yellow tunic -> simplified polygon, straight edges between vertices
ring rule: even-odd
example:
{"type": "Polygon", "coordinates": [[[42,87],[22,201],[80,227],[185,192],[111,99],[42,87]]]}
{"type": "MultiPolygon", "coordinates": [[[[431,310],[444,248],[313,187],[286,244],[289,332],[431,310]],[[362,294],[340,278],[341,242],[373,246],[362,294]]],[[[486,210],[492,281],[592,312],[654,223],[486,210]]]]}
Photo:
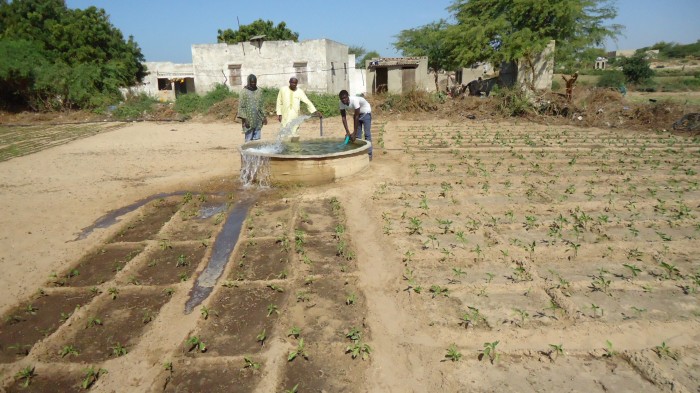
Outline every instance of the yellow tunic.
{"type": "MultiPolygon", "coordinates": [[[[282,127],[286,126],[290,121],[298,117],[300,113],[300,103],[304,101],[310,114],[317,111],[315,107],[300,87],[295,90],[291,90],[287,85],[279,89],[276,106],[276,114],[282,116],[282,127]]],[[[296,136],[298,127],[295,127],[291,135],[296,136]]]]}

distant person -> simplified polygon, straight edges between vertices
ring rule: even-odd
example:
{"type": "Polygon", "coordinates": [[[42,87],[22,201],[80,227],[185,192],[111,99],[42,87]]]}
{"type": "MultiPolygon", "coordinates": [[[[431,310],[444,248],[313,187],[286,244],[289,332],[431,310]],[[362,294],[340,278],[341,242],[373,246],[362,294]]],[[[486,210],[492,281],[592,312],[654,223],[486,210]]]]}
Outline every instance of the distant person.
{"type": "MultiPolygon", "coordinates": [[[[340,101],[339,106],[343,124],[346,134],[352,141],[362,136],[364,131],[364,139],[371,142],[371,124],[372,118],[371,111],[371,107],[368,101],[362,97],[352,96],[352,98],[346,90],[341,90],[339,94],[340,101]],[[346,116],[348,108],[353,111],[353,132],[350,134],[346,116]]],[[[370,161],[372,160],[373,152],[371,144],[368,152],[370,161]]]]}
{"type": "Polygon", "coordinates": [[[262,126],[267,124],[267,119],[265,115],[262,92],[257,87],[257,79],[254,74],[250,74],[247,78],[247,83],[240,95],[238,113],[237,117],[242,120],[242,127],[246,142],[260,139],[262,126]]]}
{"type": "MultiPolygon", "coordinates": [[[[280,89],[277,97],[276,108],[278,119],[284,127],[294,119],[298,117],[300,113],[300,103],[304,102],[312,116],[322,117],[322,113],[318,112],[313,103],[308,98],[302,89],[298,88],[298,80],[295,76],[289,79],[289,86],[285,86],[280,89]]],[[[297,125],[291,132],[291,136],[297,136],[298,126],[297,125]]]]}

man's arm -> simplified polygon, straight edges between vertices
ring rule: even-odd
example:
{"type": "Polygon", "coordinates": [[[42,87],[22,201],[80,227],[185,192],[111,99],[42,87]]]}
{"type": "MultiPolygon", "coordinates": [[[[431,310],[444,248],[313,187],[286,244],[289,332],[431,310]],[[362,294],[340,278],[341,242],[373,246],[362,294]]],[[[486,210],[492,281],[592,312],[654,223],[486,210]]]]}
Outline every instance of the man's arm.
{"type": "Polygon", "coordinates": [[[314,105],[308,98],[303,90],[299,89],[297,89],[298,94],[301,101],[302,102],[306,105],[308,110],[310,114],[313,114],[317,112],[317,110],[314,105]]]}
{"type": "Polygon", "coordinates": [[[237,118],[241,118],[244,128],[248,128],[246,112],[247,108],[247,101],[246,96],[245,94],[241,94],[239,104],[237,118]]]}
{"type": "Polygon", "coordinates": [[[341,109],[340,111],[343,125],[346,133],[346,136],[351,136],[351,134],[350,134],[347,122],[346,113],[347,113],[345,109],[341,109]]]}

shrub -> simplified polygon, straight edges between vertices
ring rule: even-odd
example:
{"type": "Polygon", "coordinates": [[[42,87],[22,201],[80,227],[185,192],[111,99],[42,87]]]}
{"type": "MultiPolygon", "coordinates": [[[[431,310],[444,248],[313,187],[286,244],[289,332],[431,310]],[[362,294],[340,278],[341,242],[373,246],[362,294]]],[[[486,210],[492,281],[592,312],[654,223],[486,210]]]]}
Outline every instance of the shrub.
{"type": "Polygon", "coordinates": [[[157,100],[145,94],[140,94],[129,97],[113,111],[113,116],[116,118],[122,120],[134,120],[142,117],[153,110],[153,106],[157,103],[157,100]]]}
{"type": "Polygon", "coordinates": [[[339,98],[336,94],[321,93],[309,92],[307,95],[314,105],[318,111],[322,113],[324,117],[332,116],[339,114],[339,98]]]}
{"type": "Polygon", "coordinates": [[[617,71],[613,70],[614,71],[608,71],[601,75],[596,85],[599,87],[618,88],[623,85],[624,85],[626,80],[625,75],[621,71],[617,71]]]}
{"type": "Polygon", "coordinates": [[[499,89],[498,94],[498,108],[501,113],[506,116],[521,116],[534,109],[524,90],[516,86],[517,87],[499,89]]]}
{"type": "Polygon", "coordinates": [[[175,111],[182,115],[189,116],[196,113],[200,113],[203,106],[202,103],[202,98],[198,95],[193,93],[191,94],[182,94],[178,96],[174,106],[175,111]]]}
{"type": "Polygon", "coordinates": [[[632,57],[624,59],[622,62],[622,71],[629,82],[636,83],[642,83],[650,79],[654,75],[654,71],[650,67],[649,61],[645,59],[643,55],[637,54],[632,57]]]}

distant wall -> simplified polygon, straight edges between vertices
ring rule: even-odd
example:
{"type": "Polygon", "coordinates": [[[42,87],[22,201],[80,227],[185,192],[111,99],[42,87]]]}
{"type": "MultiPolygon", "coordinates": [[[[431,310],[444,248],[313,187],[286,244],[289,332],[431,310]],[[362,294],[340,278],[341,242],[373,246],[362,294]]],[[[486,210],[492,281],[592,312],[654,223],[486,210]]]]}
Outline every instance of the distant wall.
{"type": "Polygon", "coordinates": [[[299,86],[308,91],[331,93],[348,88],[349,84],[348,46],[326,39],[318,39],[299,42],[287,41],[264,41],[257,43],[248,42],[230,45],[225,43],[192,45],[192,54],[194,73],[198,93],[210,91],[216,84],[225,84],[233,90],[240,90],[245,84],[248,74],[256,74],[259,87],[279,87],[288,85],[289,78],[296,75],[299,79],[299,86]]]}

